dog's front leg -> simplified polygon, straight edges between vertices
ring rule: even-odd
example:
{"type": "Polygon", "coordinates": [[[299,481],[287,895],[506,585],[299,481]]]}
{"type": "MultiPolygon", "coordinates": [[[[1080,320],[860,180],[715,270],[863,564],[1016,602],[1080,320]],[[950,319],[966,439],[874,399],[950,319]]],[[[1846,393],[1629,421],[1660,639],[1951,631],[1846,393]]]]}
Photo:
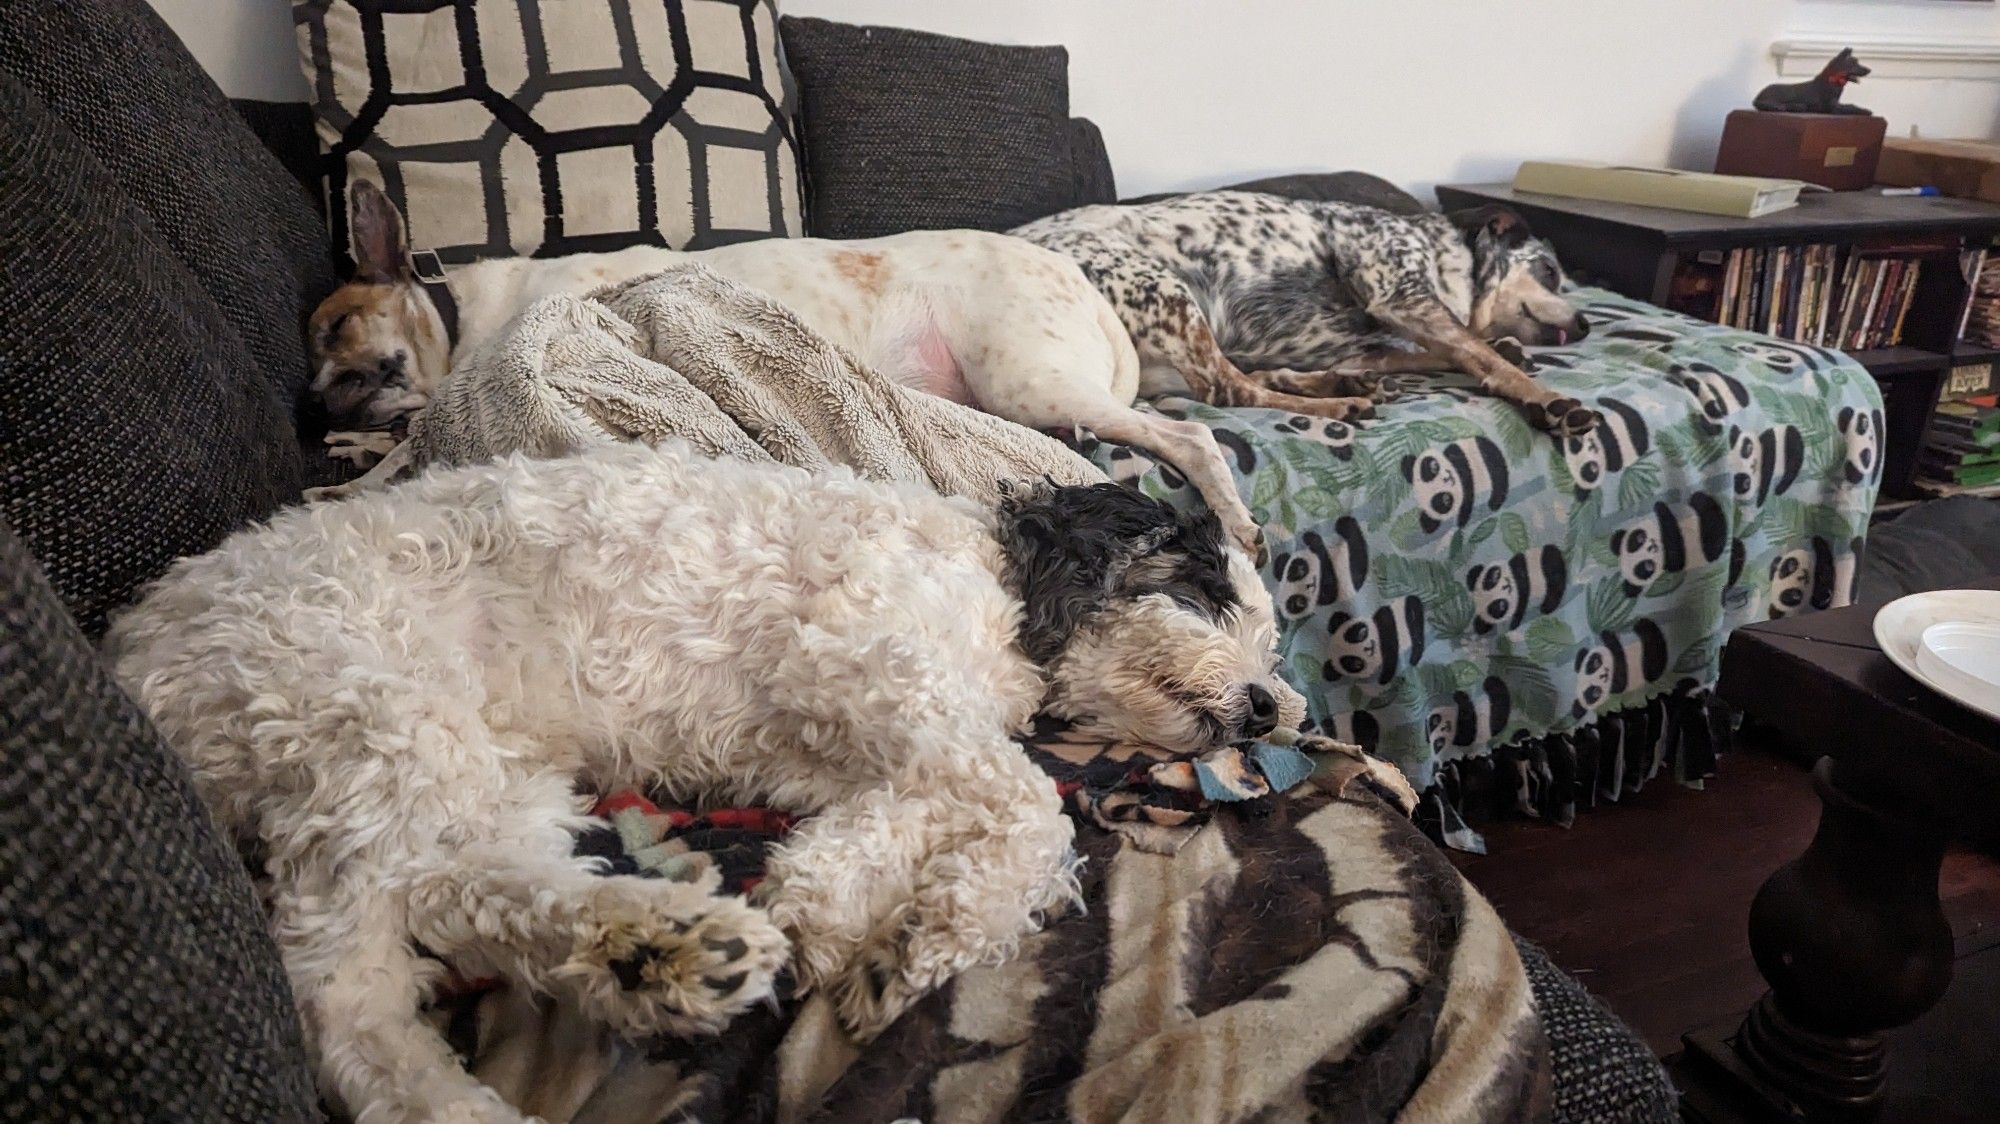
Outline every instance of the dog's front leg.
{"type": "Polygon", "coordinates": [[[1447,357],[1428,350],[1382,349],[1342,359],[1323,371],[1302,371],[1285,368],[1264,369],[1249,373],[1248,377],[1275,390],[1309,396],[1360,397],[1377,403],[1395,396],[1385,391],[1381,381],[1386,375],[1442,372],[1452,369],[1452,361],[1447,357]]]}
{"type": "Polygon", "coordinates": [[[789,943],[769,917],[737,896],[717,894],[719,877],[713,866],[690,867],[685,877],[600,876],[591,860],[568,853],[573,840],[562,830],[546,846],[533,845],[535,828],[563,821],[547,818],[511,824],[517,835],[457,850],[413,882],[410,900],[411,930],[426,947],[466,974],[499,974],[539,991],[571,996],[586,1016],[632,1040],[665,1033],[718,1032],[732,1017],[774,994],[774,981],[789,959],[789,943]]]}
{"type": "Polygon", "coordinates": [[[337,431],[326,434],[323,440],[329,458],[347,460],[357,468],[366,469],[373,466],[390,453],[400,444],[402,439],[390,432],[381,430],[363,431],[337,431]]]}
{"type": "Polygon", "coordinates": [[[400,904],[388,889],[398,880],[390,871],[353,868],[330,893],[278,893],[273,903],[273,927],[316,1062],[322,1089],[354,1118],[380,1124],[447,1122],[454,1124],[526,1124],[528,1119],[468,1073],[443,1037],[419,1015],[419,1006],[431,994],[442,966],[419,957],[411,946],[400,904]]]}
{"type": "Polygon", "coordinates": [[[841,1021],[861,1041],[872,1039],[918,999],[967,967],[1004,959],[1049,916],[1076,899],[1071,827],[1052,783],[1006,736],[996,733],[981,744],[946,747],[915,762],[895,786],[871,790],[817,813],[770,859],[770,913],[795,940],[801,986],[826,991],[841,1021]]]}
{"type": "Polygon", "coordinates": [[[1223,452],[1212,430],[1198,422],[1143,414],[1129,406],[1116,404],[1107,398],[1094,412],[1079,416],[1078,421],[1100,438],[1145,449],[1164,458],[1190,481],[1220,521],[1226,533],[1252,558],[1261,564],[1265,552],[1260,525],[1244,503],[1223,452]]]}
{"type": "Polygon", "coordinates": [[[362,492],[386,486],[414,466],[414,454],[408,440],[395,446],[363,476],[339,485],[307,489],[303,492],[303,501],[310,504],[344,499],[362,492]]]}
{"type": "Polygon", "coordinates": [[[1427,297],[1370,306],[1369,311],[1381,322],[1418,345],[1421,350],[1449,360],[1450,365],[1476,378],[1485,391],[1518,404],[1535,427],[1565,435],[1586,433],[1598,423],[1598,414],[1573,398],[1565,396],[1539,384],[1457,320],[1442,303],[1427,297]]]}

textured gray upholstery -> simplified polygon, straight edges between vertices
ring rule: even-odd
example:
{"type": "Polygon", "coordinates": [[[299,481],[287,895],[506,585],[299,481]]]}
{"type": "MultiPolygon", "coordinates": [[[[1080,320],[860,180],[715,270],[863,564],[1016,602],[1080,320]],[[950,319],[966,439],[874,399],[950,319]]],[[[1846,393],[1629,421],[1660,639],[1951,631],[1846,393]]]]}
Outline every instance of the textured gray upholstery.
{"type": "Polygon", "coordinates": [[[315,1119],[317,1112],[290,993],[247,876],[235,853],[215,833],[182,765],[110,678],[19,538],[0,519],[0,1121],[286,1121],[315,1119]]]}

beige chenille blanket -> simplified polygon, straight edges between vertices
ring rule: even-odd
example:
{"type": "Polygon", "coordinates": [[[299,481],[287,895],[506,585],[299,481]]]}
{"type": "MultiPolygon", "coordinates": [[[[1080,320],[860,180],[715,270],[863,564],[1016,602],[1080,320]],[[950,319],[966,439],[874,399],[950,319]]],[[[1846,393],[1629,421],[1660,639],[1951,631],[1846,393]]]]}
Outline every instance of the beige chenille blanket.
{"type": "Polygon", "coordinates": [[[1001,481],[1050,479],[1062,485],[1102,482],[1105,475],[1060,442],[1002,419],[896,384],[821,336],[769,297],[698,266],[684,265],[584,296],[553,296],[537,301],[457,366],[409,428],[413,466],[472,463],[515,452],[554,457],[605,441],[682,439],[704,454],[778,462],[810,470],[845,464],[870,479],[926,483],[941,493],[995,503],[1001,481]]]}

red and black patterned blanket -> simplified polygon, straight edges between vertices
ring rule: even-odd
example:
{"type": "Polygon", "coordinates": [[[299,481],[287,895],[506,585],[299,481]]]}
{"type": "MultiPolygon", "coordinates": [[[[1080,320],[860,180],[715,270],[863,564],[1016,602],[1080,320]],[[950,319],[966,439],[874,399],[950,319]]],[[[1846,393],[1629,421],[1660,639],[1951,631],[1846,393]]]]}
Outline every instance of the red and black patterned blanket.
{"type": "MultiPolygon", "coordinates": [[[[435,1013],[477,1074],[519,1106],[550,1121],[632,1124],[671,1120],[870,1122],[1337,1119],[1437,1121],[1534,1120],[1547,1114],[1547,1051],[1518,956],[1499,918],[1407,820],[1407,788],[1378,762],[1309,742],[1312,781],[1287,791],[1296,759],[1251,751],[1194,762],[1141,747],[1086,743],[1046,728],[1025,746],[1065,792],[1077,823],[1087,909],[1054,921],[1007,964],[971,970],[920,1003],[873,1043],[857,1048],[816,998],[749,1013],[718,1038],[626,1044],[546,1000],[486,983],[441,1000],[435,1013]]],[[[676,875],[689,863],[719,866],[725,892],[745,892],[761,878],[764,849],[791,829],[794,817],[761,809],[699,810],[659,805],[634,792],[606,797],[578,847],[605,860],[609,872],[676,875]]]]}

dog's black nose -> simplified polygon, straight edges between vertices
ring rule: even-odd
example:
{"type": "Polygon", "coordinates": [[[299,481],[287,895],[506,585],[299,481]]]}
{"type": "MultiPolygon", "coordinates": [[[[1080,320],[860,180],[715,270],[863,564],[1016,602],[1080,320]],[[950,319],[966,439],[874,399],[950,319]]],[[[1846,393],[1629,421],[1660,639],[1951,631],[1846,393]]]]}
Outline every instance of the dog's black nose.
{"type": "Polygon", "coordinates": [[[1590,329],[1588,322],[1580,312],[1573,319],[1567,330],[1569,342],[1576,342],[1584,339],[1589,335],[1590,329]]]}
{"type": "Polygon", "coordinates": [[[1278,716],[1278,705],[1273,695],[1261,685],[1252,684],[1247,688],[1250,716],[1245,725],[1245,734],[1254,737],[1269,733],[1276,727],[1278,716]]]}

